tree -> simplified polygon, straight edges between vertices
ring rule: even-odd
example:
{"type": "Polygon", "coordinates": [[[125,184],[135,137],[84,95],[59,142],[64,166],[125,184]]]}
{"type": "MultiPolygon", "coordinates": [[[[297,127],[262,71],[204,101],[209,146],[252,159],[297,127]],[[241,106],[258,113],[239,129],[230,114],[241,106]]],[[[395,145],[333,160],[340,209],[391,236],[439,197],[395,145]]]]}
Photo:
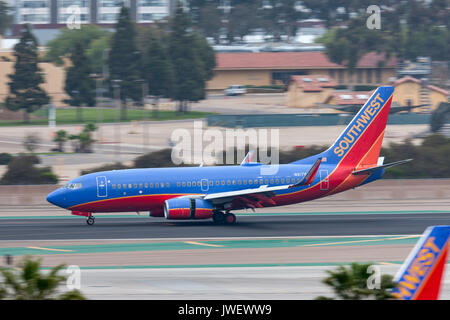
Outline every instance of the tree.
{"type": "Polygon", "coordinates": [[[29,25],[25,25],[25,29],[19,43],[14,46],[15,51],[14,55],[16,59],[15,64],[15,73],[8,77],[12,80],[9,83],[9,93],[6,99],[5,104],[6,108],[13,111],[23,110],[24,114],[24,122],[29,122],[29,113],[33,112],[39,109],[44,105],[48,104],[50,100],[47,94],[40,86],[44,81],[42,72],[38,65],[38,55],[37,42],[35,38],[31,33],[29,25]]]}
{"type": "Polygon", "coordinates": [[[183,112],[187,111],[187,103],[198,101],[205,98],[205,72],[195,40],[195,35],[189,18],[180,3],[178,3],[175,15],[171,22],[171,30],[169,38],[169,51],[172,63],[174,67],[175,85],[173,94],[173,98],[178,101],[178,111],[183,112]]]}
{"type": "Polygon", "coordinates": [[[86,300],[81,292],[76,289],[60,294],[57,287],[66,282],[67,277],[59,274],[66,265],[62,264],[52,268],[48,273],[41,273],[41,259],[36,259],[26,256],[19,266],[21,268],[8,269],[10,268],[1,268],[0,273],[4,279],[0,283],[0,299],[31,300],[47,300],[51,299],[66,300],[86,300]]]}
{"type": "Polygon", "coordinates": [[[59,152],[64,152],[64,145],[67,140],[68,140],[68,136],[67,131],[63,130],[58,130],[55,134],[53,141],[58,143],[58,146],[56,150],[59,152]]]}
{"type": "Polygon", "coordinates": [[[23,144],[26,150],[32,153],[38,148],[40,143],[41,143],[41,140],[38,134],[36,133],[31,133],[26,135],[24,140],[23,144]]]}
{"type": "Polygon", "coordinates": [[[112,34],[107,30],[94,25],[83,25],[78,29],[72,29],[64,28],[60,29],[58,36],[47,43],[47,51],[44,59],[58,65],[64,64],[62,58],[68,56],[73,52],[74,44],[80,43],[84,49],[91,49],[93,44],[97,40],[107,41],[112,34]]]}
{"type": "Polygon", "coordinates": [[[58,179],[56,175],[52,172],[50,167],[36,168],[34,165],[39,163],[40,161],[38,157],[33,155],[21,155],[15,157],[8,165],[7,170],[3,177],[0,179],[0,184],[13,185],[18,185],[22,184],[26,185],[33,184],[54,184],[58,183],[58,179]]]}
{"type": "Polygon", "coordinates": [[[91,77],[91,71],[90,62],[85,54],[85,50],[80,41],[74,45],[73,51],[70,56],[73,65],[66,70],[65,91],[71,97],[64,102],[77,107],[77,121],[82,122],[82,105],[92,106],[95,105],[95,85],[94,81],[91,77]]]}
{"type": "Polygon", "coordinates": [[[139,101],[141,97],[141,88],[138,81],[141,77],[140,52],[138,51],[136,38],[137,36],[135,26],[130,17],[129,9],[124,5],[121,9],[116,27],[116,31],[111,40],[111,47],[108,60],[109,74],[109,79],[107,79],[111,89],[113,80],[121,80],[120,85],[121,115],[121,120],[127,120],[126,100],[130,99],[134,101],[139,101]]]}
{"type": "Polygon", "coordinates": [[[92,137],[91,133],[98,129],[95,125],[96,124],[88,123],[90,124],[86,124],[82,131],[77,135],[71,135],[68,137],[71,141],[72,140],[76,141],[74,145],[75,152],[90,153],[92,152],[92,148],[91,150],[92,145],[95,141],[92,137]]]}
{"type": "Polygon", "coordinates": [[[0,0],[0,34],[3,35],[4,35],[5,30],[8,29],[13,20],[13,17],[9,13],[10,8],[7,5],[3,0],[0,0]]]}
{"type": "Polygon", "coordinates": [[[157,117],[158,104],[160,96],[170,97],[172,96],[174,80],[173,69],[167,50],[160,38],[155,35],[150,35],[150,36],[147,42],[148,46],[147,50],[147,54],[143,56],[143,66],[142,70],[143,72],[142,77],[146,82],[148,86],[148,94],[153,95],[154,97],[154,117],[157,117]]]}
{"type": "MultiPolygon", "coordinates": [[[[393,289],[395,285],[390,275],[382,275],[380,281],[380,289],[368,289],[368,281],[371,274],[368,270],[371,264],[363,264],[353,263],[349,266],[339,266],[336,270],[332,271],[328,270],[327,272],[329,276],[323,280],[323,283],[331,287],[336,295],[336,298],[346,300],[353,300],[370,299],[381,300],[390,299],[393,297],[389,290],[393,289]]],[[[320,296],[320,297],[315,298],[319,300],[333,300],[334,298],[320,296]]]]}

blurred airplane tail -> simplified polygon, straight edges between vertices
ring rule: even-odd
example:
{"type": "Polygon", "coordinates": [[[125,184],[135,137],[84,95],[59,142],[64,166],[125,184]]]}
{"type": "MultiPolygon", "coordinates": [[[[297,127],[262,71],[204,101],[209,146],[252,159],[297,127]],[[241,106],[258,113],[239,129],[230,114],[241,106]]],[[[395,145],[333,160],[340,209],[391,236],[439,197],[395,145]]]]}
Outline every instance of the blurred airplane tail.
{"type": "Polygon", "coordinates": [[[394,279],[397,284],[392,293],[397,299],[406,300],[434,300],[438,299],[440,289],[448,252],[450,232],[450,226],[433,226],[428,227],[398,272],[394,279]]]}

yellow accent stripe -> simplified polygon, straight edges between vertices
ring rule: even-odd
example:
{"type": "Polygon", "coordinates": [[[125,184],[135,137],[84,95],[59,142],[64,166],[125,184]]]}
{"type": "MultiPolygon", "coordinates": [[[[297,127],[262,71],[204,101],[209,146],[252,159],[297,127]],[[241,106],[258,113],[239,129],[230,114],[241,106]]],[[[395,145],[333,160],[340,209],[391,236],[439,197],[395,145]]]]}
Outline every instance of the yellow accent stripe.
{"type": "Polygon", "coordinates": [[[30,249],[43,250],[51,251],[66,252],[75,252],[72,250],[56,249],[51,248],[35,247],[26,247],[30,249]]]}
{"type": "Polygon", "coordinates": [[[193,241],[186,241],[183,243],[192,244],[204,246],[215,247],[224,247],[223,245],[219,245],[213,244],[204,243],[193,241]]]}
{"type": "Polygon", "coordinates": [[[75,205],[68,208],[68,210],[72,210],[79,206],[96,203],[101,202],[130,198],[143,197],[162,196],[168,195],[172,196],[176,196],[195,195],[202,195],[199,193],[183,193],[181,194],[145,194],[132,196],[128,196],[113,198],[98,200],[84,203],[75,205]]]}
{"type": "Polygon", "coordinates": [[[338,242],[322,243],[315,244],[303,245],[303,246],[307,247],[324,246],[342,244],[356,243],[367,242],[381,241],[392,240],[398,240],[411,238],[415,238],[420,237],[416,235],[412,235],[410,236],[406,236],[390,238],[378,239],[359,240],[347,241],[338,242]]]}

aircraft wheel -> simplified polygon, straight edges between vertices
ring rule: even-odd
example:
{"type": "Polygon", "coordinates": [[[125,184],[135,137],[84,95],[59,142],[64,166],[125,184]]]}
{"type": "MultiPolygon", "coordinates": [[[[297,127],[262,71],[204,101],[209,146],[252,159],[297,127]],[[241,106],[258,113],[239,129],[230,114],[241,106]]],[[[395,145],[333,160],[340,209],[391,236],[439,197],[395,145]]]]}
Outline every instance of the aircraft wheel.
{"type": "Polygon", "coordinates": [[[87,217],[86,223],[89,225],[93,225],[95,222],[95,218],[93,217],[89,217],[88,219],[87,217]]]}
{"type": "Polygon", "coordinates": [[[212,218],[215,223],[220,224],[224,222],[225,218],[225,216],[223,212],[215,212],[212,217],[212,218]]]}
{"type": "Polygon", "coordinates": [[[236,223],[236,216],[232,213],[229,213],[225,214],[225,222],[227,225],[231,225],[236,223]]]}

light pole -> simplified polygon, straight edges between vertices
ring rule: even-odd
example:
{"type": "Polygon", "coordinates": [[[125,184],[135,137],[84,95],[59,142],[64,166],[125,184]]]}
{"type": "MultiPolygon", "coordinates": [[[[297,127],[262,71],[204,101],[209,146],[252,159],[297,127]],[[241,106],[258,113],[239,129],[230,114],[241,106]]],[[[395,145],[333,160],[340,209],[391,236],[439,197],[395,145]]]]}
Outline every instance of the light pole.
{"type": "Polygon", "coordinates": [[[142,150],[144,154],[146,152],[146,148],[148,145],[148,118],[146,108],[146,102],[148,94],[148,83],[146,80],[142,79],[135,80],[142,85],[142,102],[144,114],[144,121],[142,121],[143,129],[143,146],[142,144],[143,149],[142,150]]]}
{"type": "Polygon", "coordinates": [[[102,129],[101,125],[103,120],[103,110],[100,105],[100,98],[103,98],[102,77],[100,74],[91,74],[90,77],[96,81],[96,96],[95,100],[96,102],[95,104],[97,112],[97,121],[98,133],[98,137],[99,145],[98,143],[99,151],[102,141],[103,141],[102,136],[102,129]]]}
{"type": "Polygon", "coordinates": [[[114,98],[116,101],[116,113],[114,130],[115,134],[115,143],[116,145],[115,150],[115,154],[117,161],[120,157],[120,126],[119,122],[120,120],[119,116],[120,112],[120,84],[121,80],[117,79],[116,80],[112,80],[112,84],[114,92],[114,98]]]}

